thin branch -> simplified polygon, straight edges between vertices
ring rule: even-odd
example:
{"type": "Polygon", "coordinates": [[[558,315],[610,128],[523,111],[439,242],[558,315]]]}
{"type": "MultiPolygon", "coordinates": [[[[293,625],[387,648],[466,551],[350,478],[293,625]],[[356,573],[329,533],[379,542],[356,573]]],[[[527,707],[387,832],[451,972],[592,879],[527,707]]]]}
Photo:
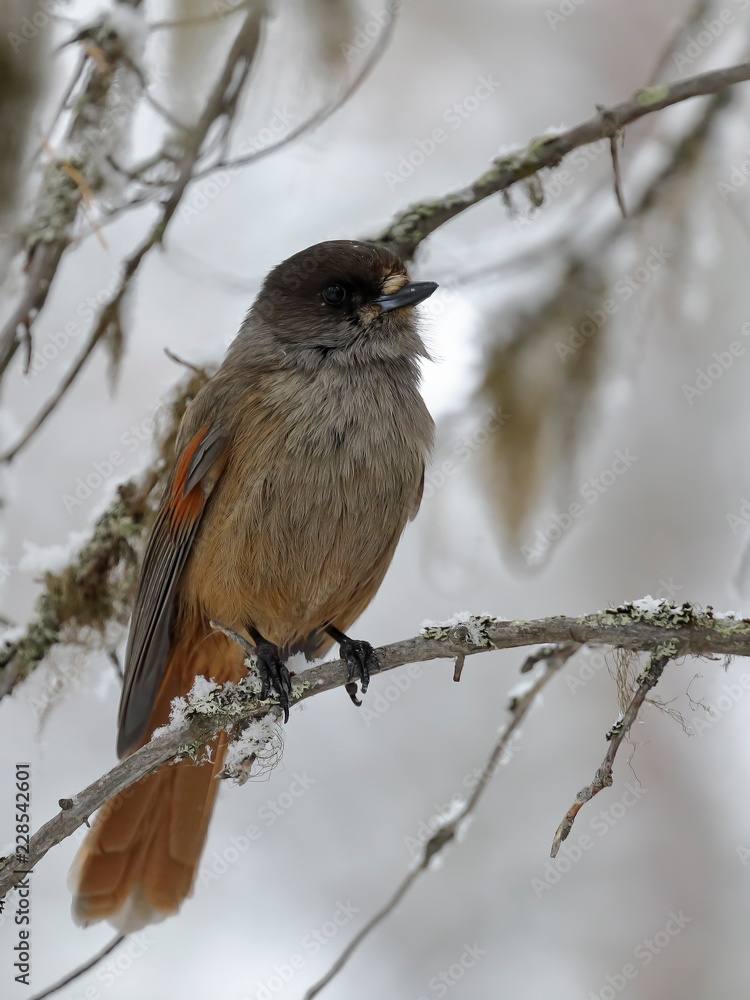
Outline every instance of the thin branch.
{"type": "Polygon", "coordinates": [[[179,29],[179,28],[210,24],[218,24],[222,22],[226,16],[230,16],[248,7],[251,0],[243,0],[243,2],[234,7],[229,11],[207,15],[199,15],[187,17],[175,20],[166,20],[150,22],[148,26],[149,30],[179,29]]]}
{"type": "MultiPolygon", "coordinates": [[[[656,196],[671,177],[696,160],[698,151],[707,138],[710,127],[719,112],[729,105],[729,92],[721,92],[707,103],[696,123],[681,137],[673,142],[669,161],[645,186],[628,218],[620,217],[610,224],[604,235],[592,245],[588,238],[585,248],[572,249],[580,229],[574,221],[573,230],[576,236],[564,231],[561,223],[559,235],[548,236],[542,245],[537,245],[520,254],[514,251],[499,261],[484,263],[460,276],[452,275],[452,281],[458,285],[481,280],[489,276],[495,278],[502,271],[527,272],[530,265],[546,266],[551,258],[557,259],[564,253],[579,262],[584,255],[591,260],[600,255],[604,247],[615,240],[620,233],[625,232],[635,217],[654,207],[656,196]]],[[[711,5],[710,0],[698,0],[687,18],[673,34],[661,52],[648,78],[647,86],[653,85],[665,72],[680,43],[706,14],[711,5]]],[[[587,194],[588,202],[606,192],[608,199],[610,182],[605,178],[597,183],[587,194]]],[[[660,118],[654,118],[644,125],[643,134],[652,137],[660,118]]],[[[557,286],[563,286],[568,279],[567,269],[557,286]]],[[[575,216],[580,209],[574,201],[572,211],[575,216]]],[[[571,213],[563,222],[570,229],[571,213]]],[[[595,218],[598,214],[592,210],[588,215],[595,218]]],[[[547,301],[553,297],[552,292],[547,301]]]]}
{"type": "MultiPolygon", "coordinates": [[[[317,111],[277,141],[241,157],[231,158],[222,157],[212,164],[192,173],[191,181],[196,181],[208,176],[220,169],[233,169],[243,167],[268,156],[289,145],[307,133],[320,126],[338,111],[356,92],[367,79],[383,55],[391,39],[395,26],[396,14],[385,26],[366,61],[354,79],[334,101],[317,111]]],[[[113,163],[112,167],[130,179],[155,188],[164,188],[164,183],[146,181],[139,175],[161,162],[161,158],[154,158],[134,171],[127,171],[113,163]]],[[[156,195],[155,191],[142,196],[135,198],[110,210],[109,219],[118,217],[133,208],[153,200],[156,195]]]]}
{"type": "Polygon", "coordinates": [[[123,942],[127,935],[119,934],[89,960],[75,969],[57,982],[43,991],[34,995],[30,1000],[43,1000],[57,992],[92,969],[123,942]]]}
{"type": "Polygon", "coordinates": [[[712,0],[696,0],[692,9],[683,23],[676,28],[660,52],[657,60],[649,77],[648,86],[656,84],[658,80],[667,70],[679,45],[688,37],[690,30],[698,26],[701,20],[708,15],[712,5],[712,0]]]}
{"type": "Polygon", "coordinates": [[[182,358],[167,347],[164,347],[163,350],[165,354],[171,361],[196,373],[200,374],[202,370],[200,367],[182,358]]]}
{"type": "MultiPolygon", "coordinates": [[[[105,337],[114,322],[118,322],[121,305],[142,262],[154,246],[162,243],[166,231],[193,176],[193,171],[205,139],[214,123],[228,112],[227,99],[234,109],[235,85],[239,73],[243,77],[257,52],[265,10],[264,5],[258,4],[256,8],[247,14],[228,55],[223,69],[198,122],[186,141],[177,179],[158,219],[145,239],[126,261],[119,284],[109,301],[102,307],[94,327],[78,357],[56,391],[43,407],[17,442],[0,457],[1,462],[11,462],[37,433],[70,389],[99,342],[105,337]]],[[[55,262],[54,273],[59,262],[58,257],[55,262]]]]}
{"type": "MultiPolygon", "coordinates": [[[[85,141],[90,129],[102,129],[101,120],[108,110],[109,95],[122,65],[125,46],[105,14],[100,22],[86,31],[87,37],[94,42],[103,59],[101,67],[92,57],[86,84],[76,104],[78,109],[67,130],[60,157],[47,164],[35,214],[26,240],[27,258],[27,277],[21,298],[0,333],[0,378],[4,373],[20,344],[18,333],[20,327],[30,331],[32,324],[45,304],[62,258],[73,237],[73,228],[82,199],[81,187],[64,170],[64,163],[78,160],[77,151],[85,141]]],[[[97,189],[100,178],[96,158],[88,157],[87,161],[78,164],[89,188],[97,189]]],[[[141,0],[131,0],[131,6],[138,7],[141,0]]]]}
{"type": "Polygon", "coordinates": [[[67,88],[64,92],[62,97],[53,116],[50,124],[46,131],[42,133],[43,139],[37,148],[32,158],[32,162],[36,162],[47,146],[47,141],[46,136],[51,136],[64,112],[68,107],[69,102],[83,74],[88,57],[84,51],[80,56],[72,75],[67,88]]]}
{"type": "Polygon", "coordinates": [[[312,115],[298,126],[285,135],[277,142],[241,157],[231,158],[224,158],[196,173],[194,179],[199,179],[219,169],[235,168],[248,165],[290,144],[308,132],[318,127],[335,114],[343,105],[347,103],[367,79],[384,54],[389,44],[395,27],[396,17],[395,12],[391,19],[381,32],[368,58],[354,79],[335,100],[312,115]]]}
{"type": "Polygon", "coordinates": [[[529,711],[537,696],[555,674],[580,647],[577,643],[570,643],[555,647],[548,647],[529,657],[521,670],[526,673],[535,664],[544,662],[544,669],[537,679],[522,692],[511,696],[507,705],[511,716],[504,727],[483,766],[473,793],[454,816],[440,825],[423,847],[422,854],[385,905],[377,911],[347,946],[325,975],[306,992],[304,1000],[311,1000],[321,992],[343,968],[365,939],[369,937],[379,924],[393,912],[418,878],[429,866],[430,862],[449,843],[459,838],[462,825],[475,808],[499,767],[515,732],[529,711]]]}
{"type": "MultiPolygon", "coordinates": [[[[378,649],[376,653],[384,671],[401,665],[530,645],[593,642],[631,650],[652,651],[657,649],[673,658],[687,654],[750,655],[750,620],[714,615],[711,607],[703,611],[687,603],[679,606],[664,601],[627,603],[583,618],[556,617],[527,621],[505,621],[477,615],[457,624],[429,626],[419,636],[378,649]]],[[[258,700],[252,686],[242,681],[216,688],[207,698],[190,701],[185,723],[163,732],[70,800],[67,807],[45,825],[31,838],[28,855],[21,860],[13,856],[0,861],[0,898],[46,855],[48,851],[78,829],[104,802],[180,754],[199,750],[218,733],[268,715],[275,703],[258,700]]],[[[348,682],[346,664],[338,660],[315,665],[294,678],[292,704],[344,685],[348,682]]]]}
{"type": "Polygon", "coordinates": [[[622,189],[622,182],[618,147],[619,135],[615,135],[610,138],[610,153],[612,162],[613,172],[614,189],[617,202],[623,219],[627,218],[628,215],[622,189]]]}
{"type": "Polygon", "coordinates": [[[648,87],[637,92],[631,100],[606,108],[590,119],[564,132],[537,137],[523,149],[494,161],[491,167],[467,187],[434,200],[418,203],[402,213],[374,239],[388,246],[405,259],[410,259],[421,242],[442,226],[478,203],[547,168],[556,167],[571,151],[602,139],[608,139],[642,117],[695,97],[715,94],[735,84],[750,80],[750,60],[734,66],[688,78],[670,85],[648,87]]]}
{"type": "Polygon", "coordinates": [[[591,783],[578,792],[574,802],[566,813],[555,834],[550,854],[552,858],[556,857],[562,843],[568,837],[578,813],[584,804],[605,788],[612,785],[612,771],[615,758],[620,747],[635,721],[648,693],[658,682],[671,656],[669,652],[664,653],[661,649],[651,654],[649,664],[637,680],[637,688],[624,713],[606,735],[609,745],[607,752],[591,783]]]}
{"type": "Polygon", "coordinates": [[[58,387],[33,419],[18,441],[0,456],[0,463],[10,463],[35,435],[52,414],[69,390],[100,340],[110,328],[110,323],[115,322],[123,294],[107,305],[106,312],[102,312],[96,325],[90,334],[79,355],[62,380],[58,387]]]}

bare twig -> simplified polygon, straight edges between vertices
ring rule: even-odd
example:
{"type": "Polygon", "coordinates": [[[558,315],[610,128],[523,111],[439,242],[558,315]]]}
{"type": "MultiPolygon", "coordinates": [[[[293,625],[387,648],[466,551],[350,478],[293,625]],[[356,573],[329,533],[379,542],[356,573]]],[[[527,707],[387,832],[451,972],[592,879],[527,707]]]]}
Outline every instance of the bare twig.
{"type": "Polygon", "coordinates": [[[123,942],[127,935],[119,934],[91,958],[54,984],[43,991],[34,995],[30,1000],[43,1000],[57,992],[92,969],[123,942]]]}
{"type": "MultiPolygon", "coordinates": [[[[679,606],[664,602],[650,603],[634,602],[581,618],[556,617],[529,621],[504,621],[481,616],[457,624],[426,627],[419,636],[378,649],[376,653],[384,671],[406,664],[536,644],[598,643],[631,650],[668,650],[671,659],[686,654],[750,655],[750,620],[716,616],[710,608],[703,611],[687,603],[679,606]]],[[[211,694],[209,708],[194,702],[188,713],[188,721],[159,735],[70,800],[73,805],[50,820],[31,838],[28,855],[22,862],[11,856],[0,862],[0,897],[22,878],[24,869],[32,868],[52,847],[73,833],[103,803],[178,754],[204,746],[220,731],[243,725],[247,720],[264,717],[274,705],[267,701],[259,701],[252,688],[242,683],[218,688],[211,694]]],[[[295,678],[291,703],[296,703],[348,683],[346,663],[338,660],[315,665],[295,678]]]]}
{"type": "MultiPolygon", "coordinates": [[[[167,20],[150,22],[148,26],[150,31],[170,29],[177,29],[208,24],[218,25],[222,22],[223,16],[219,14],[207,15],[182,18],[177,20],[167,20]]],[[[226,16],[230,16],[248,5],[246,3],[227,12],[226,16]]]]}
{"type": "MultiPolygon", "coordinates": [[[[113,325],[120,322],[119,311],[127,284],[121,284],[121,290],[100,314],[96,325],[91,332],[78,357],[66,374],[58,387],[33,419],[18,441],[0,456],[0,462],[9,464],[37,433],[54,411],[71,387],[99,341],[105,336],[113,325]]],[[[126,274],[133,265],[132,258],[125,264],[126,274]]]]}
{"type": "Polygon", "coordinates": [[[248,165],[286,146],[319,126],[335,114],[342,106],[346,104],[368,78],[386,50],[391,40],[395,25],[396,18],[395,14],[380,33],[367,59],[353,80],[338,97],[302,122],[276,142],[240,157],[224,158],[196,173],[194,179],[199,179],[219,169],[236,168],[248,165]]]}
{"type": "Polygon", "coordinates": [[[647,86],[654,85],[667,70],[678,46],[688,35],[689,31],[698,25],[709,12],[712,5],[711,0],[696,0],[692,9],[685,20],[674,31],[660,52],[649,78],[647,86]]]}
{"type": "Polygon", "coordinates": [[[620,747],[635,721],[648,693],[658,682],[666,665],[671,658],[671,651],[665,652],[662,647],[651,654],[648,666],[638,678],[636,690],[624,713],[606,735],[609,745],[607,752],[591,783],[578,792],[574,802],[566,813],[554,836],[550,857],[556,857],[562,843],[568,836],[578,813],[584,804],[605,788],[612,785],[612,771],[615,758],[620,747]]]}
{"type": "MultiPolygon", "coordinates": [[[[94,326],[80,354],[56,391],[43,407],[17,442],[0,457],[0,461],[11,462],[40,429],[69,390],[97,345],[109,332],[113,323],[119,323],[120,310],[131,283],[144,259],[153,248],[162,242],[166,231],[190,182],[205,139],[215,122],[227,114],[233,113],[240,86],[245,79],[258,48],[265,11],[264,5],[258,4],[246,16],[227,57],[221,74],[195,127],[186,138],[178,176],[164,205],[159,218],[145,239],[126,261],[118,286],[110,299],[102,308],[94,326]]],[[[60,258],[55,261],[54,273],[60,258]]]]}
{"type": "Polygon", "coordinates": [[[163,348],[165,354],[171,361],[196,373],[200,373],[201,371],[200,367],[180,357],[170,349],[166,347],[163,348]]]}
{"type": "Polygon", "coordinates": [[[615,136],[610,137],[610,151],[613,169],[614,189],[619,208],[623,219],[627,218],[628,215],[623,194],[618,145],[619,138],[616,134],[615,136]]]}
{"type": "Polygon", "coordinates": [[[534,702],[536,697],[556,673],[579,648],[578,644],[566,644],[556,647],[548,647],[529,658],[521,670],[529,670],[529,661],[533,658],[535,663],[544,662],[545,668],[538,678],[521,693],[513,695],[509,698],[508,708],[511,717],[503,728],[480,772],[477,783],[471,796],[450,819],[443,822],[425,844],[421,856],[397,888],[386,904],[374,914],[347,946],[325,975],[306,992],[304,1000],[311,1000],[323,990],[342,969],[365,939],[370,936],[377,926],[392,913],[421,874],[428,868],[431,861],[446,845],[459,837],[462,824],[473,811],[490,782],[498,770],[512,737],[534,702]]]}

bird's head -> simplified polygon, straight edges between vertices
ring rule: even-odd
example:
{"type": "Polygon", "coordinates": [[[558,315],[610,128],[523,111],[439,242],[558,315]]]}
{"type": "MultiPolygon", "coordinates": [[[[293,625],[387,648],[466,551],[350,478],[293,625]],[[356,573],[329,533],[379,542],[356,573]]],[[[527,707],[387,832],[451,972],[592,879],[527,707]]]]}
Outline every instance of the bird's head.
{"type": "Polygon", "coordinates": [[[426,351],[416,330],[413,307],[431,295],[438,286],[435,282],[411,281],[402,261],[388,249],[373,243],[340,240],[324,242],[297,253],[274,268],[267,277],[249,316],[249,330],[261,328],[265,337],[271,335],[285,351],[301,353],[312,358],[344,361],[351,357],[366,358],[425,355],[426,351]]]}

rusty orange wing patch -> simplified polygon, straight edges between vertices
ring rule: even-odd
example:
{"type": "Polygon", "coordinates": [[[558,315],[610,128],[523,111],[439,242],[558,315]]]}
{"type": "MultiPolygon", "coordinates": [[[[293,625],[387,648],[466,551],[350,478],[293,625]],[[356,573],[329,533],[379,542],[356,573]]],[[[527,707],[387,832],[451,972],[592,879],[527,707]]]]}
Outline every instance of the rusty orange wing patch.
{"type": "Polygon", "coordinates": [[[178,585],[200,525],[207,498],[218,478],[227,437],[221,429],[212,425],[199,430],[184,449],[168,484],[147,543],[138,584],[125,659],[125,676],[118,717],[118,755],[123,756],[132,751],[144,737],[156,694],[162,679],[169,651],[178,585]]]}

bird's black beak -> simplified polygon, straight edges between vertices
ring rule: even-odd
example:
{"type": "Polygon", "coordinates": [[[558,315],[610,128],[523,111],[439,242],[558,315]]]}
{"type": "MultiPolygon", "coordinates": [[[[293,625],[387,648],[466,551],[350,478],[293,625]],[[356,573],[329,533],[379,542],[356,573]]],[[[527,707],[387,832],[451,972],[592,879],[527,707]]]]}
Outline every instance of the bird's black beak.
{"type": "Polygon", "coordinates": [[[438,288],[438,284],[434,282],[425,281],[421,282],[409,282],[393,293],[380,296],[373,301],[380,306],[382,312],[418,304],[428,298],[438,288]]]}

